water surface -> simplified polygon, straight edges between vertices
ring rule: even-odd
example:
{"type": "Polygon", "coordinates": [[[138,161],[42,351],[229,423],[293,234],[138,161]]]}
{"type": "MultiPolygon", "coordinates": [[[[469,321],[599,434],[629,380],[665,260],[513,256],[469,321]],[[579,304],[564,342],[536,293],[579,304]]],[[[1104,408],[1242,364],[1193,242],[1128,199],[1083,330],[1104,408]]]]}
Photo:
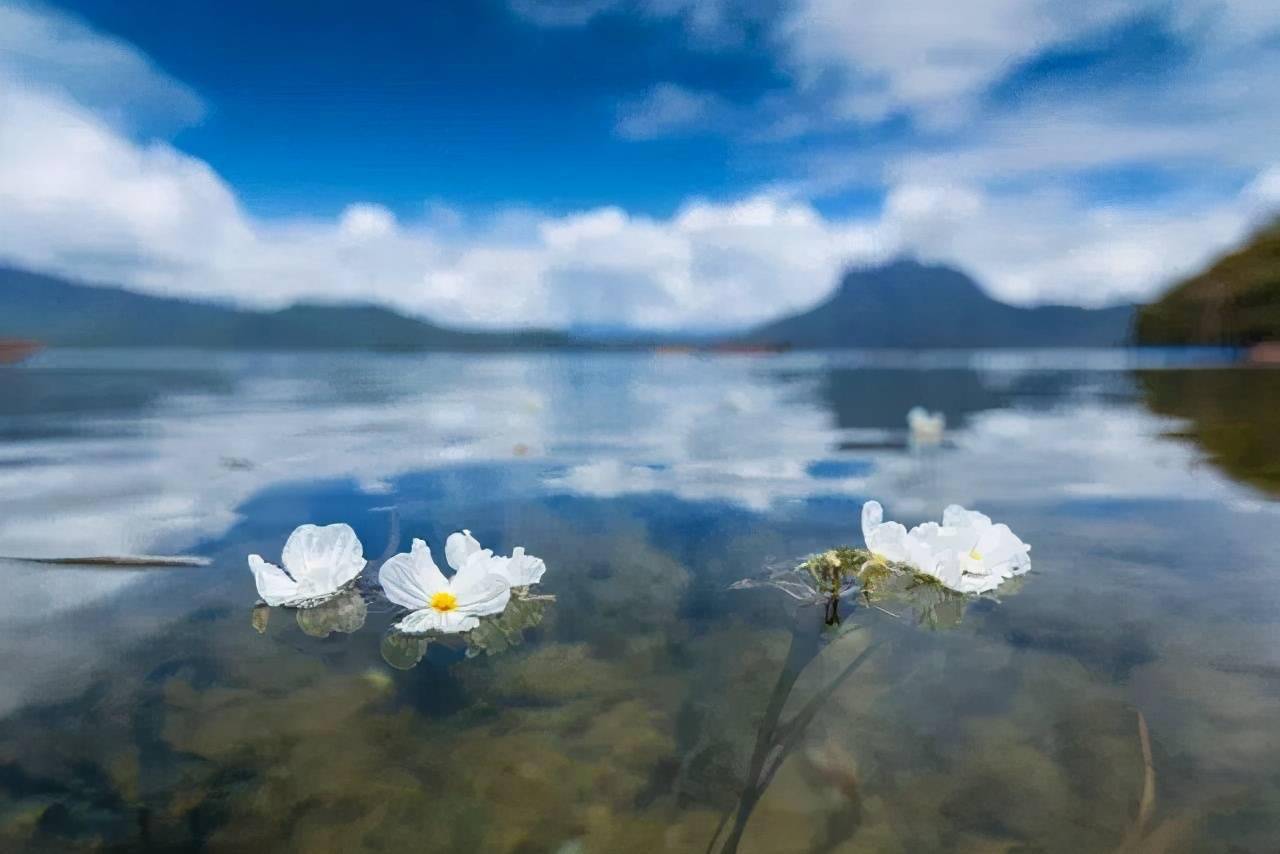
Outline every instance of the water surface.
{"type": "Polygon", "coordinates": [[[207,569],[129,571],[1,562],[0,851],[189,850],[193,851],[702,852],[741,802],[780,676],[796,676],[779,719],[810,709],[741,829],[740,852],[1278,851],[1280,842],[1280,372],[1207,367],[1182,354],[799,354],[769,358],[628,355],[386,356],[54,351],[0,374],[0,554],[27,558],[138,553],[207,555],[207,569]],[[544,587],[558,598],[523,630],[471,657],[457,644],[408,645],[386,633],[397,611],[370,592],[362,625],[349,614],[257,613],[246,553],[274,558],[296,524],[349,521],[373,560],[419,536],[436,546],[463,526],[501,552],[522,544],[549,564],[544,587]],[[953,501],[990,513],[1032,544],[1033,573],[1015,589],[920,624],[912,614],[856,609],[830,634],[777,590],[728,591],[729,583],[840,544],[859,544],[858,507],[872,496],[908,525],[934,517],[953,501]],[[941,448],[911,447],[904,412],[915,403],[946,412],[951,429],[941,448]],[[1138,721],[1149,730],[1149,772],[1138,721]]]}

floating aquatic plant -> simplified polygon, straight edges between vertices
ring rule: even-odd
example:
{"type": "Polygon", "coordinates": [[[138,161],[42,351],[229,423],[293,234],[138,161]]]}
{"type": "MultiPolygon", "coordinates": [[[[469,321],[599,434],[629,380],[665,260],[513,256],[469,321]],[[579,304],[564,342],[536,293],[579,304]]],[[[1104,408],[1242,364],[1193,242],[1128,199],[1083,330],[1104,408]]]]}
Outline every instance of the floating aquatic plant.
{"type": "MultiPolygon", "coordinates": [[[[479,638],[469,645],[469,655],[514,645],[523,629],[536,625],[541,618],[542,603],[555,597],[530,593],[531,586],[540,582],[546,571],[545,563],[518,546],[509,557],[483,548],[467,529],[449,536],[444,550],[453,574],[447,578],[437,566],[425,541],[415,538],[408,553],[393,554],[399,536],[398,515],[392,514],[392,538],[377,576],[388,601],[411,610],[393,627],[402,634],[419,635],[431,632],[444,634],[470,632],[485,626],[479,638]],[[506,618],[482,624],[482,617],[502,617],[513,597],[518,604],[506,618]]],[[[322,527],[306,524],[296,529],[285,544],[281,568],[254,554],[247,559],[264,603],[253,609],[253,628],[265,634],[272,605],[318,611],[314,614],[298,614],[298,624],[305,633],[322,638],[335,631],[351,633],[363,626],[368,606],[362,594],[354,589],[354,582],[366,565],[361,544],[350,526],[341,523],[322,527]]]]}
{"type": "Polygon", "coordinates": [[[989,593],[1005,581],[1030,571],[1029,548],[1006,525],[996,524],[985,515],[953,504],[945,510],[942,525],[927,523],[908,531],[901,523],[884,521],[880,503],[867,501],[860,518],[866,548],[838,547],[806,558],[794,568],[735,583],[730,589],[773,587],[802,603],[794,622],[786,661],[776,683],[757,734],[746,783],[735,808],[724,816],[706,850],[726,854],[736,852],[750,816],[786,757],[795,749],[807,727],[829,696],[873,654],[877,645],[867,645],[796,713],[784,721],[781,715],[800,675],[823,649],[821,627],[808,612],[820,605],[825,609],[822,624],[829,627],[841,624],[840,603],[846,599],[890,613],[886,605],[913,609],[921,622],[936,627],[958,623],[969,594],[989,593]]]}
{"type": "Polygon", "coordinates": [[[495,571],[492,552],[468,550],[465,543],[456,543],[454,534],[446,545],[446,557],[455,574],[447,579],[434,561],[424,540],[414,538],[410,553],[398,554],[384,563],[379,572],[379,579],[389,600],[412,610],[394,626],[404,633],[420,634],[432,631],[447,633],[470,631],[478,626],[480,617],[503,612],[510,599],[512,589],[506,577],[495,571]]]}
{"type": "Polygon", "coordinates": [[[300,526],[289,536],[282,553],[282,567],[269,563],[257,554],[249,555],[248,560],[259,594],[268,605],[302,608],[314,607],[336,594],[354,580],[366,566],[361,543],[349,525],[339,523],[321,527],[310,524],[300,526]]]}
{"type": "Polygon", "coordinates": [[[862,516],[863,534],[869,548],[887,559],[904,563],[916,571],[959,593],[968,594],[992,592],[1005,581],[1030,571],[1029,546],[1016,536],[1007,525],[994,523],[984,514],[953,504],[944,510],[942,525],[930,521],[908,531],[899,523],[882,521],[882,508],[878,502],[870,501],[864,505],[862,516]]]}

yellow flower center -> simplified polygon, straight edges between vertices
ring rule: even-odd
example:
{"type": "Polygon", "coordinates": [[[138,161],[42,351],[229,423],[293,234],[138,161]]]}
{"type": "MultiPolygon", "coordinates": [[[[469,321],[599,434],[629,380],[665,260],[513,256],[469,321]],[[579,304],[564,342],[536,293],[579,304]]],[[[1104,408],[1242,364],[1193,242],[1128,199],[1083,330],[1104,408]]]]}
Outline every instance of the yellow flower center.
{"type": "Polygon", "coordinates": [[[458,605],[457,597],[451,592],[447,591],[440,591],[433,595],[430,602],[430,607],[441,612],[447,612],[456,609],[458,605]]]}
{"type": "Polygon", "coordinates": [[[980,553],[975,546],[969,553],[970,560],[978,561],[982,561],[984,556],[980,553]]]}

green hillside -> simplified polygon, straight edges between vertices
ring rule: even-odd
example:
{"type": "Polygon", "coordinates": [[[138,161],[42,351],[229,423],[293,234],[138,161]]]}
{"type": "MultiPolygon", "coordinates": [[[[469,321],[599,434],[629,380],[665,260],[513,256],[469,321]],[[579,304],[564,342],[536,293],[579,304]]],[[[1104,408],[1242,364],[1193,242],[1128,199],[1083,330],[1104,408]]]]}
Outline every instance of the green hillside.
{"type": "Polygon", "coordinates": [[[1247,346],[1266,341],[1280,341],[1280,223],[1279,219],[1258,233],[1243,247],[1221,258],[1205,271],[1178,284],[1158,300],[1140,310],[1135,324],[1138,343],[1152,345],[1232,345],[1247,346]]]}

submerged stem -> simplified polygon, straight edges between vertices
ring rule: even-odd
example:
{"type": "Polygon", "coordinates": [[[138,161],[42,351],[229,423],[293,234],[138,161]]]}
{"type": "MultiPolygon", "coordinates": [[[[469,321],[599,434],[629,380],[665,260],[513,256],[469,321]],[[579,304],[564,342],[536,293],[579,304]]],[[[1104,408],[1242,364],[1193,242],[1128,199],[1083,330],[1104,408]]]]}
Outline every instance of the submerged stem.
{"type": "MultiPolygon", "coordinates": [[[[821,631],[807,608],[801,608],[796,615],[787,656],[774,687],[759,730],[750,763],[746,782],[736,807],[724,816],[706,848],[708,854],[718,850],[718,854],[735,854],[751,815],[784,760],[798,744],[803,733],[818,711],[834,690],[858,669],[879,645],[874,644],[867,647],[838,675],[809,700],[802,709],[787,722],[781,723],[780,718],[792,691],[801,674],[820,652],[821,631]],[[734,821],[721,847],[717,850],[716,845],[731,815],[734,821]]],[[[830,619],[838,605],[838,596],[834,596],[825,606],[826,625],[831,625],[830,619]]],[[[838,623],[839,618],[837,610],[833,615],[838,623]]]]}

